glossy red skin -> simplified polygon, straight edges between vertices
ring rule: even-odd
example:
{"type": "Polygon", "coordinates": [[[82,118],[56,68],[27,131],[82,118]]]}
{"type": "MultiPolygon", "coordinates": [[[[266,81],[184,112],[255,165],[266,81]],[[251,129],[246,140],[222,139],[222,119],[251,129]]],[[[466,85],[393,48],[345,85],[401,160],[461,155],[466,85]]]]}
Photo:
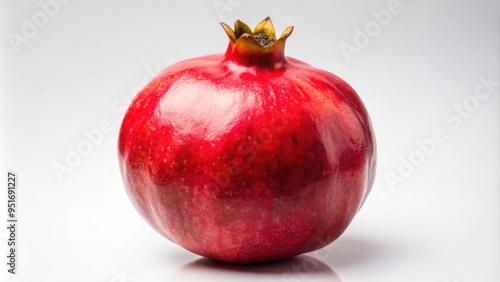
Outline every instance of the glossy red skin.
{"type": "Polygon", "coordinates": [[[190,251],[211,258],[234,263],[250,263],[282,259],[318,249],[329,244],[343,233],[364,201],[373,183],[375,171],[375,141],[368,115],[356,92],[345,82],[331,73],[317,69],[290,57],[270,66],[245,66],[223,54],[217,54],[180,62],[165,69],[138,94],[125,115],[119,137],[119,155],[122,174],[129,197],[139,212],[159,233],[190,251]]]}

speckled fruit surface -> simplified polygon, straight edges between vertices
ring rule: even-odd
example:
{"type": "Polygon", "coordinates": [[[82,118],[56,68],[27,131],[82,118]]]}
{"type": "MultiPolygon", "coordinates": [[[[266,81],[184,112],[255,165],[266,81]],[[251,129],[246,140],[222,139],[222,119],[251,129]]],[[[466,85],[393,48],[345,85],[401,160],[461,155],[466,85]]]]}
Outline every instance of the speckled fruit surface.
{"type": "Polygon", "coordinates": [[[234,263],[249,263],[281,259],[318,249],[329,244],[343,233],[361,206],[372,186],[375,173],[375,141],[368,114],[356,92],[345,82],[335,75],[284,55],[285,41],[294,29],[289,26],[277,40],[271,21],[267,17],[252,32],[244,22],[236,21],[234,30],[222,24],[230,40],[226,53],[201,57],[179,62],[165,69],[136,96],[125,115],[120,131],[118,148],[121,171],[127,192],[136,209],[159,233],[188,250],[206,257],[234,263]],[[254,39],[262,35],[264,42],[254,39]]]}

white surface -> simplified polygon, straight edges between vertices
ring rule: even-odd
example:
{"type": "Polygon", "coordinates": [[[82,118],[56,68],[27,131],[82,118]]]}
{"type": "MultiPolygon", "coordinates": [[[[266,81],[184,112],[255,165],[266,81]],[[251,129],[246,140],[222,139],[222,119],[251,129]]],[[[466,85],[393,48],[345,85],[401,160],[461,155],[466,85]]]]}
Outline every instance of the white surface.
{"type": "MultiPolygon", "coordinates": [[[[7,274],[5,263],[0,270],[0,281],[352,281],[427,281],[432,282],[499,281],[499,173],[500,169],[499,138],[499,86],[493,87],[490,95],[474,105],[473,96],[482,76],[499,82],[499,1],[418,1],[402,0],[385,27],[373,31],[371,41],[348,59],[341,50],[341,43],[354,44],[355,28],[364,29],[381,9],[387,9],[389,1],[316,1],[314,5],[301,1],[257,1],[241,0],[191,1],[66,1],[43,23],[39,1],[2,1],[0,10],[1,172],[16,170],[19,178],[18,275],[7,274]],[[377,177],[372,194],[345,234],[322,251],[279,263],[245,268],[225,266],[201,259],[164,239],[152,230],[135,211],[125,195],[118,169],[116,150],[118,128],[127,102],[160,69],[182,59],[224,51],[228,40],[217,22],[241,19],[252,26],[269,14],[280,33],[286,25],[295,25],[295,30],[287,45],[287,54],[335,73],[350,83],[362,97],[371,115],[378,142],[379,157],[377,177]],[[52,167],[53,162],[65,163],[67,145],[73,149],[84,140],[83,130],[94,130],[108,120],[112,128],[82,161],[59,180],[52,167]],[[391,172],[396,174],[402,160],[419,154],[416,142],[431,138],[435,129],[441,129],[443,139],[415,170],[401,178],[405,181],[392,186],[385,177],[391,172]],[[15,49],[9,40],[9,32],[21,36],[25,18],[32,23],[34,15],[43,25],[15,49]],[[443,118],[455,106],[465,102],[475,108],[452,121],[443,118]],[[217,12],[215,5],[228,10],[217,12]]],[[[0,227],[0,255],[6,254],[6,228],[0,227]]],[[[6,192],[1,192],[0,218],[6,218],[6,192]]]]}

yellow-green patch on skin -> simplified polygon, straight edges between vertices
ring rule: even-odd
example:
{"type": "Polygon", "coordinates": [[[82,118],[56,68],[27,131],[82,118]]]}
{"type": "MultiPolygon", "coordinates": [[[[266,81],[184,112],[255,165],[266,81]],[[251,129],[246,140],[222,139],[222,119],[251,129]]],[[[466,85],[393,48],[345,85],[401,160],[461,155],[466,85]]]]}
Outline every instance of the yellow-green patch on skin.
{"type": "MultiPolygon", "coordinates": [[[[319,92],[310,80],[302,78],[299,79],[295,80],[299,86],[299,87],[303,88],[305,93],[309,93],[312,100],[312,108],[317,109],[322,109],[323,114],[327,116],[331,115],[335,112],[336,108],[332,100],[326,96],[334,93],[327,93],[319,92]]],[[[330,88],[322,91],[331,92],[330,88]]]]}

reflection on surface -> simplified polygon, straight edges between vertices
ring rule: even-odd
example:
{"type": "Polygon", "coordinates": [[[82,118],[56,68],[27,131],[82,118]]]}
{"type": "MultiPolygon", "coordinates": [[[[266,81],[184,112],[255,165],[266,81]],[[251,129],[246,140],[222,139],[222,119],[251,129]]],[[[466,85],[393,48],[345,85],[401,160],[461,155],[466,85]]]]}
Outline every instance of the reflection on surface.
{"type": "Polygon", "coordinates": [[[368,264],[376,264],[382,261],[396,258],[400,259],[406,256],[396,242],[385,240],[376,240],[367,238],[355,237],[349,237],[343,236],[333,243],[332,244],[310,254],[331,265],[341,268],[351,266],[358,268],[360,268],[368,264]]]}
{"type": "Polygon", "coordinates": [[[333,270],[327,265],[321,261],[313,257],[306,255],[302,255],[288,259],[274,262],[272,262],[244,265],[238,265],[221,262],[205,258],[198,259],[183,266],[176,271],[167,281],[266,281],[321,281],[340,282],[341,280],[333,270]]]}

